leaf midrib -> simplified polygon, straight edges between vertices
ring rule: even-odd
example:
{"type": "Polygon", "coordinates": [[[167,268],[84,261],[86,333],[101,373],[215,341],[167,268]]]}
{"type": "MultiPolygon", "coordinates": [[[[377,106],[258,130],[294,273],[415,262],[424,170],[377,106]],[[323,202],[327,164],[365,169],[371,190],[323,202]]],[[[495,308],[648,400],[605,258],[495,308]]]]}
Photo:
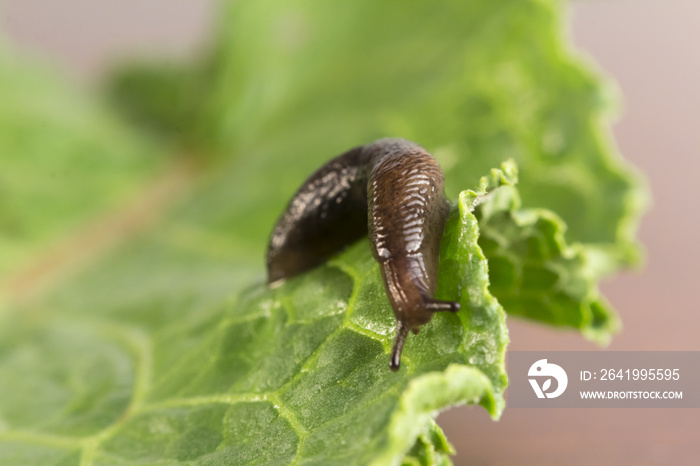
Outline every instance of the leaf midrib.
{"type": "Polygon", "coordinates": [[[12,273],[0,280],[0,305],[4,303],[21,303],[35,300],[54,288],[67,276],[72,274],[96,261],[108,251],[129,239],[153,227],[173,205],[191,190],[201,172],[200,168],[194,163],[195,158],[191,156],[181,156],[176,158],[162,172],[144,182],[136,194],[109,213],[101,216],[61,239],[45,247],[34,255],[32,259],[20,266],[12,273]]]}

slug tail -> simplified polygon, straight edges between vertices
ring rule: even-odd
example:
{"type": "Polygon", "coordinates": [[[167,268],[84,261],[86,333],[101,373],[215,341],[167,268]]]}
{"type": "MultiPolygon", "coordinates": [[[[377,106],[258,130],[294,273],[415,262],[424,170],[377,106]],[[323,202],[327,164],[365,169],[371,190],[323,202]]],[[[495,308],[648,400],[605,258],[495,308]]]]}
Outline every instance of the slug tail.
{"type": "Polygon", "coordinates": [[[391,353],[389,367],[394,372],[398,371],[400,367],[400,361],[401,355],[408,333],[410,329],[406,324],[401,321],[398,321],[397,328],[397,333],[391,353]]]}

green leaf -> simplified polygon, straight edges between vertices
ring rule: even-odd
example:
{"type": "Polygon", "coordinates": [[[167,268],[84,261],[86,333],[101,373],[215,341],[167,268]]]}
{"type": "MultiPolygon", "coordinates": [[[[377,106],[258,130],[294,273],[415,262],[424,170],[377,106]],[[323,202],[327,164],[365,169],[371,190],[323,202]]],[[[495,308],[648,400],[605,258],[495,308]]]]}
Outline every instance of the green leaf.
{"type": "MultiPolygon", "coordinates": [[[[98,315],[91,315],[92,305],[69,299],[71,308],[63,307],[59,296],[54,309],[14,315],[3,324],[0,393],[10,393],[0,399],[0,412],[7,427],[0,439],[10,445],[30,438],[40,444],[62,444],[69,450],[82,448],[84,462],[130,464],[167,460],[179,465],[183,461],[250,463],[313,463],[344,462],[384,464],[398,463],[409,453],[420,461],[441,458],[450,450],[433,425],[432,415],[450,405],[479,402],[496,418],[503,409],[504,353],[507,340],[503,310],[488,292],[487,263],[477,244],[478,225],[472,212],[476,199],[510,179],[499,170],[477,190],[464,193],[447,224],[439,294],[459,299],[465,312],[438,316],[405,346],[403,370],[396,374],[387,369],[395,324],[377,266],[364,240],[328,264],[272,290],[261,284],[247,289],[230,304],[218,304],[209,310],[148,301],[105,309],[98,315]],[[38,394],[41,404],[25,393],[38,394]]],[[[102,270],[90,272],[93,287],[95,277],[118,269],[118,263],[107,263],[102,270]]],[[[151,285],[149,296],[158,297],[158,290],[151,285]]],[[[129,253],[124,251],[114,258],[117,262],[129,253]]],[[[129,260],[138,263],[139,250],[129,260]]],[[[76,286],[85,286],[84,276],[76,286]]]]}
{"type": "Polygon", "coordinates": [[[436,465],[440,466],[453,464],[449,459],[449,455],[453,455],[455,452],[454,448],[447,440],[439,426],[433,421],[426,432],[420,434],[414,446],[403,460],[402,464],[405,466],[419,466],[436,465]]]}
{"type": "MultiPolygon", "coordinates": [[[[489,2],[408,3],[359,1],[341,5],[316,0],[225,1],[215,45],[202,61],[187,67],[131,70],[116,78],[112,102],[137,125],[129,129],[94,100],[45,73],[0,54],[0,120],[0,190],[0,241],[4,284],[55,239],[81,229],[92,216],[121,204],[142,217],[160,217],[151,231],[129,231],[117,249],[96,251],[93,265],[76,274],[59,273],[54,291],[42,298],[31,285],[12,301],[5,296],[0,314],[0,462],[11,464],[165,464],[268,463],[448,464],[452,449],[432,419],[436,412],[454,404],[479,403],[497,419],[504,406],[505,310],[550,324],[575,328],[593,339],[606,340],[618,321],[596,289],[597,279],[636,259],[639,251],[632,234],[645,197],[635,177],[611,149],[601,122],[610,105],[605,88],[567,49],[561,38],[559,4],[548,0],[489,2]],[[435,154],[446,172],[448,193],[456,202],[443,237],[438,297],[460,300],[461,313],[439,315],[406,343],[402,371],[393,374],[386,368],[395,322],[366,240],[358,243],[325,265],[270,291],[263,283],[263,254],[268,232],[290,196],[307,175],[333,155],[385,135],[414,139],[435,154]],[[147,209],[128,200],[156,172],[167,174],[161,154],[186,148],[186,160],[207,159],[187,193],[147,209]],[[75,174],[74,180],[51,183],[55,171],[75,174]],[[12,235],[12,224],[24,225],[25,233],[12,235]],[[143,128],[155,129],[158,136],[149,140],[143,128]]],[[[75,256],[65,253],[60,260],[75,269],[75,256]]]]}
{"type": "MultiPolygon", "coordinates": [[[[1,373],[0,393],[15,393],[0,402],[0,413],[10,428],[0,435],[11,446],[31,439],[41,445],[62,444],[69,451],[81,448],[83,461],[101,464],[135,464],[165,460],[173,462],[193,461],[261,462],[347,462],[389,464],[403,459],[437,465],[449,450],[435,434],[431,416],[450,405],[479,402],[497,418],[501,413],[506,379],[503,360],[507,341],[504,312],[488,291],[487,261],[479,246],[479,227],[474,212],[496,211],[504,192],[512,191],[517,172],[511,163],[483,178],[478,189],[463,192],[449,219],[443,241],[438,296],[459,299],[463,309],[458,315],[439,315],[405,346],[403,370],[397,374],[388,371],[387,362],[395,325],[377,267],[364,241],[326,265],[271,291],[259,284],[243,292],[233,303],[204,308],[200,305],[181,306],[163,301],[171,291],[146,283],[149,299],[104,308],[100,316],[89,317],[95,304],[68,298],[55,300],[58,309],[13,317],[4,324],[1,373]],[[35,399],[24,396],[27,392],[39,394],[46,403],[37,409],[35,399]],[[25,367],[33,367],[32,378],[23,377],[25,367]]],[[[87,285],[100,297],[108,286],[122,288],[113,275],[125,258],[136,267],[151,260],[139,249],[122,252],[89,277],[79,277],[76,290],[87,285]]],[[[116,274],[128,280],[133,270],[116,274]]]]}
{"type": "Polygon", "coordinates": [[[95,216],[122,205],[145,181],[163,169],[161,150],[133,136],[128,128],[111,114],[58,77],[56,73],[43,67],[29,66],[0,44],[0,145],[0,281],[31,260],[38,251],[80,227],[95,216]]]}
{"type": "Polygon", "coordinates": [[[595,254],[586,246],[580,244],[568,245],[564,238],[566,225],[558,216],[544,209],[520,209],[520,193],[511,186],[493,193],[490,202],[484,203],[478,211],[481,233],[479,244],[488,258],[489,272],[492,282],[491,290],[508,312],[557,326],[576,327],[591,339],[605,344],[619,328],[619,321],[616,314],[599,293],[597,286],[598,270],[595,266],[595,254]]]}

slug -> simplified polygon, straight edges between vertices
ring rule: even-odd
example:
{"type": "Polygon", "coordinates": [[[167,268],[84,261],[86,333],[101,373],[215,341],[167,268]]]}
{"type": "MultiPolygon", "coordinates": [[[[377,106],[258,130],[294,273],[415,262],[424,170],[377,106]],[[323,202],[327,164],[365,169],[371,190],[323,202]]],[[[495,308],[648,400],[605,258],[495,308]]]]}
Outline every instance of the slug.
{"type": "Polygon", "coordinates": [[[436,300],[434,296],[437,285],[439,249],[450,206],[443,193],[444,176],[435,159],[421,146],[403,139],[382,139],[370,144],[354,148],[332,159],[308,178],[292,198],[272,232],[267,253],[268,284],[273,285],[322,264],[331,256],[362,237],[368,234],[374,259],[379,263],[384,286],[397,321],[397,332],[388,365],[393,372],[399,370],[401,353],[409,331],[417,335],[421,326],[429,322],[436,311],[458,311],[461,306],[457,302],[436,300]]]}

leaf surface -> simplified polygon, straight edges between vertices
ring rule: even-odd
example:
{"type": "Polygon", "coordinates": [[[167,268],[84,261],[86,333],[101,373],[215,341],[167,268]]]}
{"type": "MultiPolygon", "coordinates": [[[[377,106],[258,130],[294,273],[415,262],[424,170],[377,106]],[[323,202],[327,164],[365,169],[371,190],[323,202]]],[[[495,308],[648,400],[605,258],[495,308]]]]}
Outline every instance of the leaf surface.
{"type": "MultiPolygon", "coordinates": [[[[387,366],[395,325],[377,267],[364,240],[328,264],[272,290],[261,284],[250,287],[228,303],[216,304],[209,309],[168,305],[166,295],[149,284],[149,299],[126,306],[122,302],[91,317],[92,305],[68,299],[70,309],[57,300],[52,311],[37,309],[33,315],[13,315],[4,325],[0,392],[15,394],[0,401],[0,411],[8,428],[0,437],[13,446],[12,440],[32,437],[39,443],[60,443],[83,452],[83,461],[105,464],[139,464],[164,460],[205,464],[212,462],[325,464],[329,461],[384,464],[397,463],[406,455],[440,457],[450,448],[440,443],[431,419],[436,411],[457,403],[481,403],[495,418],[501,414],[505,384],[504,354],[507,341],[504,312],[488,291],[487,263],[478,245],[478,224],[472,212],[477,198],[511,180],[502,171],[475,191],[465,192],[446,226],[439,294],[459,299],[465,311],[455,315],[439,315],[417,336],[411,336],[405,348],[402,371],[393,374],[387,366]],[[27,392],[42,394],[40,410],[27,392]],[[34,367],[34,374],[26,379],[25,367],[34,367]]],[[[117,262],[90,274],[93,286],[103,273],[111,275],[118,266],[117,262]]],[[[139,252],[123,251],[117,259],[139,263],[139,252]]]]}

